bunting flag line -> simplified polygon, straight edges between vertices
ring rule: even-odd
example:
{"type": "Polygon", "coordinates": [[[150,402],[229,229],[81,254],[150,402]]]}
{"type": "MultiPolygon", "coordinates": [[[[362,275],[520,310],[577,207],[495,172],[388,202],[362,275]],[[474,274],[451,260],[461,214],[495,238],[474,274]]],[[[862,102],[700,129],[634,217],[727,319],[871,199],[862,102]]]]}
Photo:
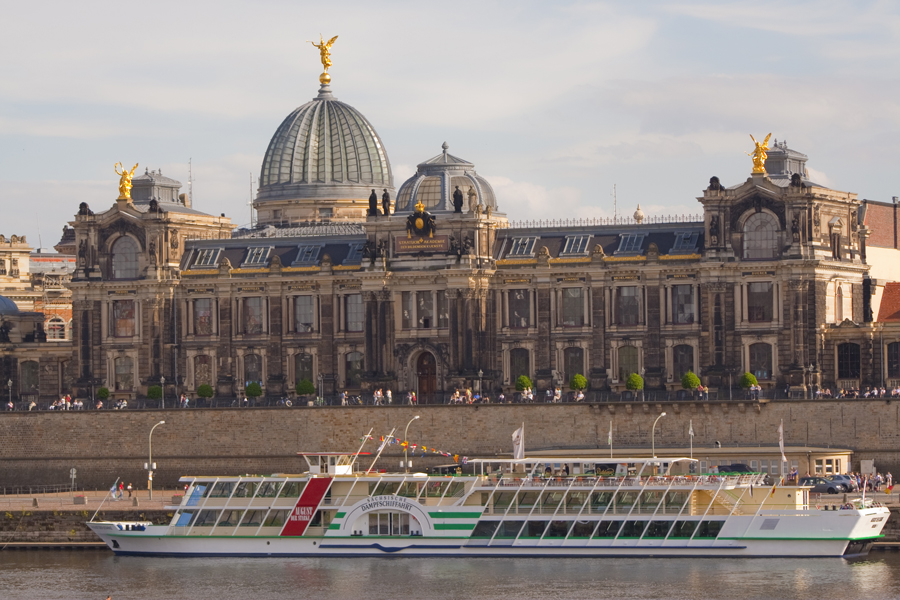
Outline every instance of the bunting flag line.
{"type": "Polygon", "coordinates": [[[449,452],[433,447],[429,448],[425,445],[421,445],[404,440],[392,435],[378,437],[377,439],[371,435],[367,435],[360,438],[362,442],[369,440],[374,440],[379,442],[378,451],[382,451],[387,445],[399,445],[401,448],[410,450],[414,456],[416,451],[421,451],[420,457],[423,457],[430,452],[433,455],[437,455],[453,459],[454,462],[459,463],[462,458],[462,464],[467,464],[469,459],[453,452],[449,452]]]}

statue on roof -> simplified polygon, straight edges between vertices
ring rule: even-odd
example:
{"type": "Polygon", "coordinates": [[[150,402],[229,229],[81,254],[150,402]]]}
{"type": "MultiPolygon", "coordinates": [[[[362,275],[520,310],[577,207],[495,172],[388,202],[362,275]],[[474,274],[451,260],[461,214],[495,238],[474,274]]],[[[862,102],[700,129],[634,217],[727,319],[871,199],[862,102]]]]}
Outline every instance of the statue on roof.
{"type": "Polygon", "coordinates": [[[122,163],[118,162],[114,165],[116,174],[120,175],[119,190],[119,196],[117,199],[131,200],[132,178],[138,166],[136,163],[130,172],[123,167],[122,163]]]}
{"type": "Polygon", "coordinates": [[[382,200],[383,213],[386,216],[390,215],[390,195],[387,189],[383,189],[382,200]]]}
{"type": "Polygon", "coordinates": [[[462,192],[461,192],[458,185],[453,193],[453,198],[454,212],[461,213],[464,201],[462,192]]]}
{"type": "Polygon", "coordinates": [[[772,134],[770,132],[762,143],[756,141],[752,134],[750,136],[756,146],[752,153],[746,153],[752,158],[753,164],[752,173],[766,173],[765,166],[765,162],[767,158],[768,144],[772,134]]]}
{"type": "Polygon", "coordinates": [[[323,74],[320,77],[320,83],[325,84],[329,83],[331,78],[328,74],[328,70],[333,64],[330,58],[330,49],[338,37],[339,36],[335,36],[326,43],[320,33],[320,44],[316,44],[312,41],[309,41],[313,46],[319,49],[320,53],[320,57],[324,70],[323,74]]]}
{"type": "Polygon", "coordinates": [[[377,216],[378,212],[377,211],[377,205],[378,201],[377,194],[373,188],[369,197],[369,201],[368,216],[377,216]]]}

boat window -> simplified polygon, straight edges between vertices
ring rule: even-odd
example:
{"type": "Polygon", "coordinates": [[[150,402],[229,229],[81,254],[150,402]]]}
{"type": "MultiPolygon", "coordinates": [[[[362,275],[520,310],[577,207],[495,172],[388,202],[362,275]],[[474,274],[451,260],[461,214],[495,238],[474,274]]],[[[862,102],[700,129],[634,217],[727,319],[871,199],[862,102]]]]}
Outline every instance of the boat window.
{"type": "Polygon", "coordinates": [[[696,521],[676,521],[674,526],[670,535],[671,538],[688,538],[692,537],[697,526],[698,522],[696,521]]]}
{"type": "Polygon", "coordinates": [[[310,527],[328,527],[332,522],[335,512],[331,510],[317,510],[309,524],[310,527]]]}
{"type": "Polygon", "coordinates": [[[196,511],[183,511],[177,515],[175,526],[180,527],[190,526],[194,516],[196,516],[196,511]]]}
{"type": "Polygon", "coordinates": [[[504,509],[509,507],[515,497],[515,492],[499,492],[494,495],[493,501],[493,505],[495,509],[504,509]]]}
{"type": "Polygon", "coordinates": [[[203,485],[196,485],[190,489],[190,493],[186,505],[189,506],[198,506],[200,499],[204,496],[207,486],[203,485]]]}
{"type": "Polygon", "coordinates": [[[719,535],[724,521],[702,521],[699,526],[695,537],[702,538],[715,538],[719,535]]]}
{"type": "Polygon", "coordinates": [[[495,537],[502,538],[516,538],[524,523],[524,521],[503,521],[501,524],[495,537]]]}
{"type": "Polygon", "coordinates": [[[369,485],[370,489],[370,495],[373,496],[390,495],[395,494],[398,490],[401,482],[379,482],[372,492],[372,484],[369,485]]]}
{"type": "Polygon", "coordinates": [[[647,521],[625,521],[623,525],[620,537],[633,538],[637,538],[641,537],[647,524],[647,521]]]}
{"type": "Polygon", "coordinates": [[[548,521],[540,521],[530,520],[532,521],[527,521],[524,529],[522,533],[522,537],[540,538],[543,534],[548,525],[548,521]]]}
{"type": "Polygon", "coordinates": [[[267,527],[280,527],[284,525],[288,518],[289,510],[271,510],[265,519],[263,525],[267,527]]]}
{"type": "Polygon", "coordinates": [[[400,496],[414,498],[418,496],[419,491],[418,482],[404,482],[396,494],[400,496]]]}
{"type": "Polygon", "coordinates": [[[665,538],[669,531],[672,525],[672,521],[651,521],[648,526],[644,536],[650,538],[665,538]]]}
{"type": "Polygon", "coordinates": [[[243,517],[244,510],[225,510],[222,515],[222,517],[219,522],[217,526],[236,526],[240,522],[242,515],[243,517]]]}
{"type": "Polygon", "coordinates": [[[450,484],[450,488],[447,494],[448,497],[458,497],[464,494],[465,488],[465,484],[461,482],[453,482],[450,484]]]}
{"type": "Polygon", "coordinates": [[[518,500],[518,505],[521,507],[532,507],[537,502],[539,496],[539,492],[535,491],[528,491],[520,493],[518,500]]]}
{"type": "Polygon", "coordinates": [[[234,482],[217,482],[212,491],[209,495],[209,497],[214,498],[226,498],[230,497],[234,488],[234,482]]]}
{"type": "Polygon", "coordinates": [[[300,496],[302,491],[305,486],[305,482],[299,481],[288,481],[284,486],[280,497],[287,497],[296,498],[300,496]]]}
{"type": "Polygon", "coordinates": [[[260,488],[257,494],[258,497],[276,497],[278,494],[278,492],[282,485],[282,482],[278,481],[265,481],[260,484],[260,488]]]}
{"type": "Polygon", "coordinates": [[[575,521],[570,537],[581,538],[589,538],[591,535],[597,523],[594,521],[575,521]]]}
{"type": "Polygon", "coordinates": [[[616,536],[621,526],[622,522],[620,521],[601,521],[595,534],[595,537],[602,538],[612,538],[616,536]]]}
{"type": "Polygon", "coordinates": [[[631,491],[620,491],[615,498],[615,505],[622,508],[627,510],[633,505],[636,499],[637,492],[631,491]]]}
{"type": "Polygon", "coordinates": [[[205,498],[210,497],[214,487],[212,483],[210,483],[206,485],[202,495],[205,498]]]}
{"type": "Polygon", "coordinates": [[[252,498],[254,494],[257,484],[256,482],[240,482],[237,487],[232,497],[239,498],[252,498]]]}
{"type": "Polygon", "coordinates": [[[195,527],[205,527],[203,526],[211,527],[215,524],[220,512],[219,510],[201,510],[193,523],[195,527]]]}
{"type": "Polygon", "coordinates": [[[434,481],[428,483],[426,489],[426,495],[429,497],[440,497],[444,495],[444,492],[449,484],[449,482],[445,481],[434,481]]]}
{"type": "Polygon", "coordinates": [[[498,521],[479,521],[476,525],[471,536],[473,538],[491,538],[496,530],[499,523],[498,521]]]}
{"type": "Polygon", "coordinates": [[[542,502],[542,510],[547,511],[552,511],[556,509],[560,503],[565,492],[558,492],[554,491],[552,492],[548,492],[543,495],[542,502]]]}
{"type": "Polygon", "coordinates": [[[557,520],[555,521],[551,521],[545,537],[562,538],[566,537],[569,529],[572,525],[572,521],[565,521],[557,520]]]}
{"type": "Polygon", "coordinates": [[[688,497],[688,492],[682,491],[671,491],[666,494],[664,508],[665,512],[678,513],[687,501],[688,497]]]}
{"type": "Polygon", "coordinates": [[[259,527],[264,519],[267,510],[248,510],[245,514],[240,524],[243,527],[248,526],[259,527]]]}
{"type": "Polygon", "coordinates": [[[591,494],[591,508],[594,510],[598,509],[603,509],[609,505],[613,494],[613,492],[595,492],[591,494]]]}
{"type": "Polygon", "coordinates": [[[566,508],[571,510],[572,509],[577,509],[583,506],[586,500],[587,496],[587,492],[570,492],[566,498],[566,508]]]}
{"type": "Polygon", "coordinates": [[[651,512],[656,509],[662,499],[664,492],[662,491],[644,491],[640,497],[640,506],[645,512],[647,511],[651,512]]]}

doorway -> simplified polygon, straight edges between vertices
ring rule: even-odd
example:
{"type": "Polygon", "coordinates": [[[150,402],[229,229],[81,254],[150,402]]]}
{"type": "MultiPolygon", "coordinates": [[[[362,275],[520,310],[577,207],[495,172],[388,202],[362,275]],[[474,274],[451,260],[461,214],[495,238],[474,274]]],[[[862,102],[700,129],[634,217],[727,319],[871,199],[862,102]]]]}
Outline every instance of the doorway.
{"type": "Polygon", "coordinates": [[[430,394],[436,393],[436,363],[434,355],[429,352],[422,352],[417,359],[416,367],[418,388],[417,395],[421,397],[430,394]]]}

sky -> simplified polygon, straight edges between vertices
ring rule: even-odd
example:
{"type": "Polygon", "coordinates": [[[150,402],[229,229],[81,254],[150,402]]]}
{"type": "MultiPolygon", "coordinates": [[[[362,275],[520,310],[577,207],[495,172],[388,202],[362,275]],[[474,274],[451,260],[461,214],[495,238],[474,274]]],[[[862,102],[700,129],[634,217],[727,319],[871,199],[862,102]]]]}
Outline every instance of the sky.
{"type": "Polygon", "coordinates": [[[41,2],[4,2],[0,34],[0,233],[25,235],[32,246],[52,247],[82,201],[98,213],[112,206],[118,193],[114,162],[160,170],[188,186],[188,163],[192,164],[194,208],[213,214],[225,213],[237,225],[246,225],[264,151],[277,127],[292,110],[316,96],[321,63],[309,40],[340,36],[332,48],[332,89],[335,97],[364,113],[381,137],[391,160],[395,189],[447,141],[451,153],[469,161],[494,187],[501,210],[513,220],[631,215],[639,203],[645,215],[700,214],[699,197],[713,175],[730,187],[750,177],[752,141],[768,134],[809,156],[808,169],[814,182],[886,203],[900,193],[897,166],[900,142],[900,3],[879,1],[631,2],[464,1],[445,2],[355,1],[267,1],[41,2]]]}

